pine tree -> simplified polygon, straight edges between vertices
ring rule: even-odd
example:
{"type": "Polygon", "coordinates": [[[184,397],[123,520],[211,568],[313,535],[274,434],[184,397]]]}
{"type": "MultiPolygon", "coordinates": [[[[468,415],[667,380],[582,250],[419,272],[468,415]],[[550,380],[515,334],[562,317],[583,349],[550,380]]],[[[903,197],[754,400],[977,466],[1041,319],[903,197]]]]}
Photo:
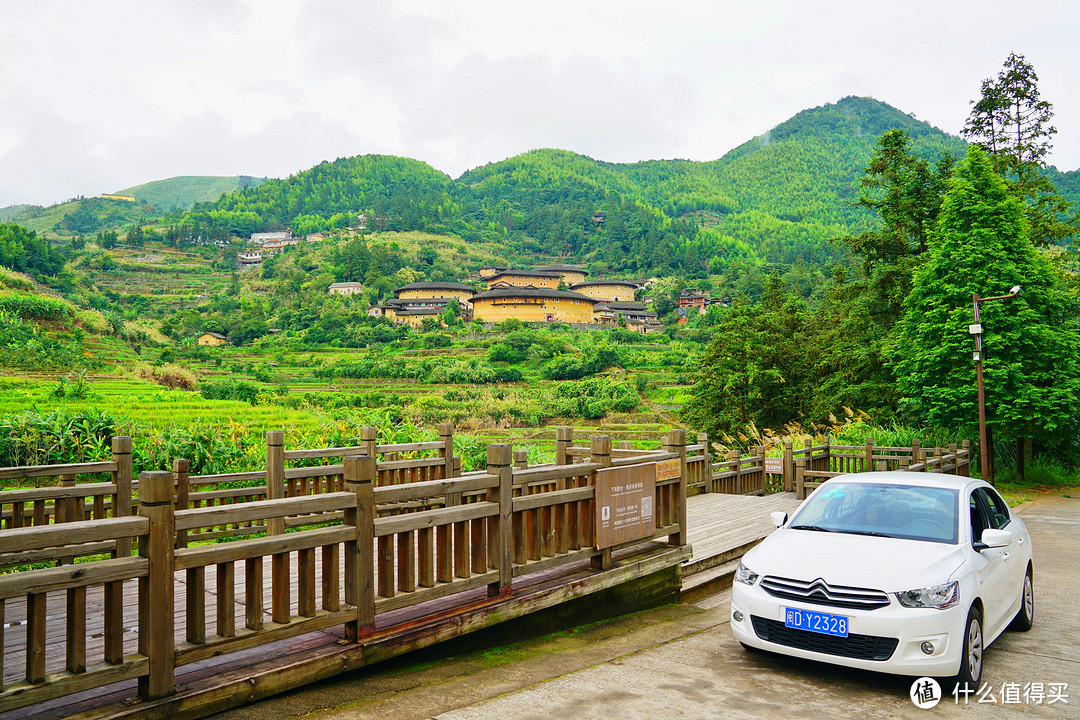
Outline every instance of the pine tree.
{"type": "Polygon", "coordinates": [[[1056,190],[1043,173],[1046,158],[1052,147],[1051,140],[1058,130],[1050,123],[1054,115],[1052,103],[1041,98],[1037,84],[1038,78],[1032,65],[1021,55],[1010,53],[997,77],[982,81],[980,100],[972,102],[972,110],[961,133],[966,138],[978,144],[988,152],[996,169],[1009,183],[1014,193],[1024,201],[1032,239],[1038,245],[1057,243],[1074,234],[1080,225],[1080,218],[1066,218],[1072,204],[1056,195],[1056,190]]]}
{"type": "Polygon", "coordinates": [[[977,425],[977,401],[972,341],[967,329],[972,321],[972,294],[993,295],[1019,284],[1023,290],[1020,298],[983,305],[984,371],[989,427],[1010,438],[1031,437],[1047,440],[1073,435],[1080,402],[1080,383],[1075,303],[1069,303],[1049,262],[1031,243],[1021,202],[996,173],[985,151],[972,145],[955,178],[950,181],[936,230],[931,236],[926,261],[915,274],[912,292],[908,297],[893,360],[903,402],[916,421],[935,426],[954,428],[973,436],[977,425]]]}

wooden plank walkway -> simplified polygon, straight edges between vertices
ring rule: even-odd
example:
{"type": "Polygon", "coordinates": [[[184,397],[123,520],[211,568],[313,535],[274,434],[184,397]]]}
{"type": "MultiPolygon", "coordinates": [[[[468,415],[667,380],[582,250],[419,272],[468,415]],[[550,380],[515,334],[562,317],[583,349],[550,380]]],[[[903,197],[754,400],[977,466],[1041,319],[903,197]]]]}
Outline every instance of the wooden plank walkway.
{"type": "MultiPolygon", "coordinates": [[[[724,563],[743,552],[773,530],[768,514],[774,510],[792,511],[799,504],[793,493],[776,493],[761,497],[712,493],[688,498],[688,538],[694,553],[682,563],[684,576],[724,563]]],[[[344,638],[341,624],[323,630],[215,658],[197,661],[177,668],[176,679],[179,689],[213,681],[225,675],[255,671],[260,667],[310,661],[314,654],[343,668],[367,664],[374,648],[362,651],[359,659],[348,660],[342,655],[344,638]]],[[[129,680],[1,714],[0,720],[50,720],[85,712],[89,718],[107,706],[114,706],[135,696],[135,680],[129,680]]],[[[2,664],[5,683],[17,680],[25,668],[26,603],[8,601],[3,630],[8,651],[2,664]]],[[[64,593],[49,593],[46,614],[57,621],[47,623],[46,654],[48,672],[62,671],[65,661],[64,593]]],[[[588,562],[579,567],[521,577],[515,581],[516,595],[520,598],[581,580],[588,575],[588,562]]],[[[87,589],[87,663],[101,661],[103,650],[103,606],[101,586],[87,589]]],[[[438,600],[417,607],[378,614],[375,633],[393,633],[437,612],[438,600]]],[[[126,628],[124,643],[125,654],[137,650],[137,582],[125,582],[124,597],[126,628]]],[[[188,580],[183,570],[174,574],[176,648],[186,647],[187,610],[184,601],[188,580]]],[[[205,634],[208,640],[217,628],[217,574],[210,568],[205,574],[205,634]]],[[[233,613],[235,628],[243,628],[245,619],[243,572],[236,572],[233,613]]],[[[297,564],[294,557],[291,600],[293,616],[298,613],[297,564]]],[[[483,587],[472,592],[478,605],[486,604],[486,594],[483,587]]],[[[316,587],[321,586],[321,553],[316,554],[316,587]]],[[[270,572],[264,573],[264,597],[270,597],[270,572]]],[[[344,605],[344,592],[339,587],[339,604],[344,605]]],[[[271,623],[270,612],[266,607],[264,622],[271,623]]]]}
{"type": "Polygon", "coordinates": [[[761,496],[712,493],[687,497],[688,540],[693,549],[693,557],[683,565],[683,575],[687,576],[727,562],[741,555],[775,529],[769,518],[770,512],[779,510],[791,513],[800,503],[794,493],[782,492],[761,496]]]}

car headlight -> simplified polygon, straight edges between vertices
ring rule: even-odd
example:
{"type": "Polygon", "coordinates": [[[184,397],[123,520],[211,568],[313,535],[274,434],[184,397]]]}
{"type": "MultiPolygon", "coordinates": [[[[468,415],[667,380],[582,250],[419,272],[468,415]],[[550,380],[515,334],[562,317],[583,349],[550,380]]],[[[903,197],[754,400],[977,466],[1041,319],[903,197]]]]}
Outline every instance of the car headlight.
{"type": "Polygon", "coordinates": [[[749,585],[753,585],[759,577],[759,574],[752,571],[748,568],[740,561],[740,562],[734,575],[734,581],[743,583],[749,585]]]}
{"type": "Polygon", "coordinates": [[[898,600],[903,607],[945,609],[956,605],[959,601],[959,589],[958,582],[954,581],[949,583],[925,588],[909,590],[895,593],[898,600]]]}

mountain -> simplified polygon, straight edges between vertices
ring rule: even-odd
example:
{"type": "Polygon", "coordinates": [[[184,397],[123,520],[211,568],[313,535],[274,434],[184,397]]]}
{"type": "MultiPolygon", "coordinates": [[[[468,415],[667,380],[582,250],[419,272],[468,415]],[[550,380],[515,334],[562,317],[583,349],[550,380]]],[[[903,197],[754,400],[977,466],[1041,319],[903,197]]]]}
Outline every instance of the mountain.
{"type": "Polygon", "coordinates": [[[226,193],[249,187],[254,187],[265,182],[267,178],[256,178],[249,176],[178,176],[151,182],[117,191],[116,195],[134,196],[139,202],[153,205],[165,211],[188,208],[198,202],[214,202],[226,193]]]}
{"type": "Polygon", "coordinates": [[[354,226],[364,214],[368,229],[415,230],[503,243],[508,258],[560,258],[589,263],[602,272],[656,274],[679,267],[691,277],[745,262],[791,265],[804,261],[821,265],[842,256],[830,239],[870,227],[875,218],[855,203],[861,178],[883,131],[901,128],[912,137],[914,150],[934,160],[943,153],[962,154],[965,142],[872,98],[845,97],[836,103],[806,110],[713,161],[665,160],[625,164],[608,163],[563,150],[539,149],[468,171],[455,180],[420,161],[377,155],[339,159],[261,186],[227,194],[214,204],[198,206],[184,218],[194,236],[218,229],[237,234],[290,227],[296,234],[354,226]]]}
{"type": "Polygon", "coordinates": [[[135,223],[153,220],[170,210],[182,210],[200,202],[214,202],[227,193],[261,184],[266,180],[247,176],[179,176],[119,190],[111,195],[136,197],[136,203],[108,197],[79,197],[49,206],[17,205],[0,208],[0,222],[11,222],[48,237],[59,238],[91,234],[106,230],[121,230],[135,223]]]}

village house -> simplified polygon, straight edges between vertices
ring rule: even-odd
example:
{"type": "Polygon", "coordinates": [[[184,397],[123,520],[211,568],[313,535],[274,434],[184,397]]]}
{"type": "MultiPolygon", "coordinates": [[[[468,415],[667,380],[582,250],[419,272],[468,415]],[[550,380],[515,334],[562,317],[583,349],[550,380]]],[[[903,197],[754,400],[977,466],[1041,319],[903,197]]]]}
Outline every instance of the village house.
{"type": "Polygon", "coordinates": [[[252,243],[253,242],[261,245],[261,252],[264,257],[270,257],[284,250],[284,248],[290,245],[294,245],[299,242],[299,238],[294,237],[290,231],[282,231],[281,232],[261,233],[253,233],[250,238],[252,243]]]}
{"type": "Polygon", "coordinates": [[[471,309],[471,300],[476,291],[470,286],[462,283],[430,281],[410,283],[399,287],[394,290],[395,297],[400,300],[421,301],[432,299],[447,300],[456,298],[465,310],[471,309]]]}
{"type": "Polygon", "coordinates": [[[480,278],[485,279],[504,271],[508,270],[510,268],[503,266],[484,266],[479,271],[480,278]]]}
{"type": "Polygon", "coordinates": [[[613,302],[609,303],[599,303],[593,307],[594,323],[596,324],[616,326],[623,323],[626,329],[643,334],[662,331],[663,327],[659,320],[656,312],[647,309],[645,303],[633,302],[613,302]]]}
{"type": "Polygon", "coordinates": [[[226,336],[215,332],[205,332],[197,337],[197,344],[201,346],[209,346],[213,347],[227,345],[228,343],[226,336]]]}
{"type": "Polygon", "coordinates": [[[356,282],[337,282],[330,285],[328,289],[328,293],[346,296],[350,296],[363,293],[364,287],[362,283],[356,282]]]}

